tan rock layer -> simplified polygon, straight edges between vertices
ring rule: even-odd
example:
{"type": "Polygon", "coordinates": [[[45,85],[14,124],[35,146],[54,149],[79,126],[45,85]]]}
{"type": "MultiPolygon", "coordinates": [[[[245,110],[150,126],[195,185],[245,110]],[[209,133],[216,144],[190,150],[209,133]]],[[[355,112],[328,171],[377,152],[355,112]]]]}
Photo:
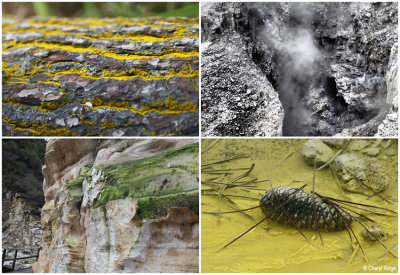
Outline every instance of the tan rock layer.
{"type": "Polygon", "coordinates": [[[106,205],[94,208],[92,201],[106,186],[106,179],[102,178],[100,167],[147,157],[194,142],[195,140],[150,139],[122,140],[69,139],[67,140],[51,140],[47,146],[43,171],[45,178],[44,187],[46,202],[42,210],[43,248],[38,261],[33,267],[35,272],[198,272],[199,227],[198,222],[198,214],[186,207],[171,207],[166,217],[155,219],[143,219],[138,211],[138,199],[130,197],[109,201],[106,205]],[[82,167],[93,164],[90,174],[82,184],[82,197],[71,189],[71,183],[78,178],[82,167]]]}

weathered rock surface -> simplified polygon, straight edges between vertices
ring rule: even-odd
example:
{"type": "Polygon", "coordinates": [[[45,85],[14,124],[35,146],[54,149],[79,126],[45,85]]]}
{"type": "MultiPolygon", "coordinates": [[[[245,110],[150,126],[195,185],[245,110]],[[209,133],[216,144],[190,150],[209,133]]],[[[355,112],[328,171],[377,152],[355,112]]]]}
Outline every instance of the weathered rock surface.
{"type": "Polygon", "coordinates": [[[323,165],[329,161],[332,157],[333,156],[333,152],[330,147],[325,144],[321,140],[317,139],[313,139],[304,143],[302,150],[302,155],[304,159],[305,162],[309,165],[314,165],[314,161],[318,166],[323,165]]]}
{"type": "Polygon", "coordinates": [[[398,151],[397,139],[313,139],[303,143],[302,154],[305,164],[312,165],[316,159],[317,168],[327,163],[325,170],[330,167],[335,174],[340,186],[347,191],[363,194],[369,196],[373,196],[386,190],[390,182],[397,181],[397,174],[385,172],[397,166],[397,149],[398,151]]]}
{"type": "Polygon", "coordinates": [[[249,23],[248,15],[243,13],[243,3],[203,3],[202,8],[202,33],[203,37],[202,64],[202,133],[207,136],[281,136],[282,130],[283,110],[277,94],[266,77],[253,61],[249,52],[250,48],[248,38],[243,34],[243,30],[249,23]]]}
{"type": "Polygon", "coordinates": [[[392,47],[391,52],[390,59],[386,76],[387,93],[386,102],[390,108],[388,113],[385,118],[382,122],[378,127],[378,131],[376,136],[398,136],[398,45],[397,43],[392,47]]]}
{"type": "Polygon", "coordinates": [[[343,189],[353,192],[361,193],[370,196],[383,191],[388,187],[388,178],[383,168],[376,158],[367,157],[351,154],[341,154],[334,161],[333,166],[341,180],[340,183],[343,189]]]}
{"type": "Polygon", "coordinates": [[[298,135],[393,136],[397,136],[397,38],[398,12],[397,3],[392,2],[384,3],[207,3],[202,11],[202,43],[207,45],[202,65],[202,90],[206,100],[202,102],[202,116],[206,123],[202,124],[206,135],[270,135],[279,134],[280,130],[273,128],[274,132],[267,132],[252,125],[254,112],[268,103],[265,115],[259,121],[275,122],[277,128],[282,128],[283,135],[298,135]],[[260,79],[267,85],[255,84],[269,95],[278,93],[285,113],[282,125],[277,118],[279,101],[276,105],[271,96],[267,96],[238,118],[239,122],[235,123],[232,118],[237,111],[240,103],[252,102],[242,86],[260,79]],[[220,113],[227,108],[228,120],[220,113]],[[232,48],[236,55],[229,53],[232,48]],[[230,59],[227,63],[225,56],[230,59]]]}
{"type": "Polygon", "coordinates": [[[61,18],[45,19],[32,18],[24,20],[12,19],[3,19],[3,135],[81,135],[126,136],[159,135],[198,135],[198,20],[181,18],[159,19],[65,19],[61,18]]]}
{"type": "Polygon", "coordinates": [[[337,149],[342,148],[342,147],[344,144],[346,140],[344,139],[335,139],[329,138],[331,139],[321,139],[321,141],[328,145],[329,146],[330,146],[337,149]]]}
{"type": "Polygon", "coordinates": [[[177,140],[167,139],[81,140],[50,140],[46,150],[46,165],[43,170],[45,178],[44,186],[46,203],[42,209],[43,247],[39,260],[34,266],[34,272],[198,272],[199,225],[198,220],[198,144],[195,140],[185,139],[177,140]]]}
{"type": "Polygon", "coordinates": [[[376,225],[373,225],[367,230],[365,227],[362,232],[362,236],[364,239],[365,240],[371,242],[375,242],[385,240],[388,235],[388,234],[376,225]]]}
{"type": "Polygon", "coordinates": [[[33,209],[26,201],[23,195],[16,193],[7,193],[5,198],[2,202],[3,207],[2,218],[2,244],[4,248],[40,247],[42,233],[40,221],[40,216],[37,209],[33,209]]]}
{"type": "MultiPolygon", "coordinates": [[[[2,202],[2,248],[4,249],[19,248],[18,257],[29,256],[36,255],[37,251],[33,249],[41,247],[42,232],[40,220],[40,215],[37,209],[33,209],[31,205],[26,200],[23,194],[8,192],[2,202]]],[[[34,261],[34,259],[26,259],[17,261],[15,266],[15,270],[23,268],[30,267],[34,261]]],[[[15,251],[9,250],[6,255],[8,259],[13,258],[15,251]]],[[[12,261],[5,262],[4,266],[11,268],[12,261]]]]}

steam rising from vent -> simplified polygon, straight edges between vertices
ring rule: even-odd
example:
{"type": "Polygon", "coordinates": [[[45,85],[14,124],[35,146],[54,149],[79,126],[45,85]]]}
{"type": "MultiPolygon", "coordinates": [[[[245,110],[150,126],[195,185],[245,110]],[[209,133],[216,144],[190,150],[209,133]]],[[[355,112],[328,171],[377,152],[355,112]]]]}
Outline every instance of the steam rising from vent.
{"type": "Polygon", "coordinates": [[[287,69],[293,70],[297,74],[312,74],[314,70],[314,65],[317,60],[321,58],[321,54],[318,48],[315,46],[312,34],[308,30],[304,29],[299,29],[294,31],[291,35],[290,39],[284,42],[284,50],[290,60],[288,64],[287,69]]]}
{"type": "Polygon", "coordinates": [[[278,93],[285,113],[283,124],[283,135],[295,136],[314,135],[333,135],[343,131],[347,133],[356,132],[363,135],[371,135],[389,108],[385,105],[387,92],[385,77],[393,45],[397,40],[397,8],[389,3],[381,4],[355,3],[286,3],[253,3],[248,5],[252,38],[256,39],[256,46],[252,58],[265,74],[278,93]],[[383,17],[370,16],[376,12],[383,17]],[[353,129],[357,126],[364,124],[363,128],[353,129]]]}
{"type": "Polygon", "coordinates": [[[271,135],[298,136],[373,136],[381,129],[387,129],[396,136],[398,127],[396,89],[397,78],[393,71],[397,71],[397,56],[398,30],[398,5],[394,2],[311,2],[305,3],[283,2],[217,2],[207,2],[202,9],[202,68],[202,131],[211,136],[267,136],[271,135]]]}
{"type": "Polygon", "coordinates": [[[264,42],[279,52],[279,60],[277,65],[279,70],[278,84],[280,98],[285,110],[284,126],[283,131],[284,135],[306,135],[305,128],[310,124],[311,112],[303,104],[302,99],[309,90],[314,88],[315,77],[321,70],[320,62],[323,56],[315,43],[311,32],[305,28],[298,28],[279,30],[268,20],[265,24],[264,42]],[[283,39],[278,39],[280,33],[283,39]]]}

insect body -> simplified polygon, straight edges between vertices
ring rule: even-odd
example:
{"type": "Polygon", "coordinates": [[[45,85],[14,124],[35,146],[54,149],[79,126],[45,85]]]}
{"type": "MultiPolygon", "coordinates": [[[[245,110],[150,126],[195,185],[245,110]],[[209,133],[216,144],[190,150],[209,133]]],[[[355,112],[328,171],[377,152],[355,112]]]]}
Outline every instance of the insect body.
{"type": "Polygon", "coordinates": [[[267,190],[260,200],[260,206],[265,216],[270,215],[269,219],[277,223],[290,226],[291,224],[288,216],[291,218],[292,222],[296,224],[299,228],[312,229],[316,230],[315,221],[315,216],[317,217],[318,229],[326,231],[333,231],[346,229],[353,219],[351,215],[346,211],[338,207],[326,203],[320,198],[315,195],[315,199],[311,194],[297,188],[285,186],[280,186],[267,190]],[[314,215],[314,207],[315,209],[315,215],[314,215]]]}

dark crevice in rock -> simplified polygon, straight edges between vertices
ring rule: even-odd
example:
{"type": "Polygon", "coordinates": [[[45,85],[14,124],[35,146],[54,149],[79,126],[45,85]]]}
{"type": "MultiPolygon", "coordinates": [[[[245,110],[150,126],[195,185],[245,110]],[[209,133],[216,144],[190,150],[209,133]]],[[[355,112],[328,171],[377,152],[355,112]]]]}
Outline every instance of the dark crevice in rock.
{"type": "Polygon", "coordinates": [[[389,127],[386,133],[391,132],[397,134],[397,106],[396,102],[397,90],[395,83],[397,67],[397,6],[392,3],[206,3],[202,13],[202,25],[206,27],[203,31],[202,41],[204,45],[202,71],[202,130],[205,135],[280,135],[279,130],[270,131],[260,125],[268,124],[281,126],[283,135],[296,135],[331,136],[336,134],[355,135],[377,135],[378,126],[389,127]],[[259,100],[258,94],[261,89],[261,83],[268,83],[268,97],[259,100]],[[274,93],[279,95],[280,106],[272,100],[274,93]],[[284,110],[283,126],[277,115],[281,116],[282,106],[284,110]],[[265,116],[253,115],[256,111],[268,112],[265,116]],[[259,82],[254,86],[255,78],[259,82]]]}
{"type": "MultiPolygon", "coordinates": [[[[285,112],[283,123],[283,135],[295,136],[312,135],[335,135],[346,129],[362,125],[368,122],[384,109],[383,102],[387,95],[385,78],[387,59],[390,55],[392,42],[386,44],[369,38],[370,32],[376,28],[383,32],[386,40],[397,41],[396,34],[391,32],[395,21],[385,19],[380,22],[371,20],[371,14],[358,14],[347,4],[340,5],[332,4],[268,4],[248,4],[252,7],[248,11],[249,25],[247,33],[254,43],[251,54],[252,60],[263,72],[278,94],[285,112]],[[338,23],[332,19],[336,17],[342,16],[338,23]],[[333,7],[337,7],[333,14],[328,14],[333,7]],[[340,81],[340,87],[336,82],[336,76],[340,81]],[[378,59],[373,52],[378,52],[378,59]],[[339,71],[334,70],[339,67],[339,71]]],[[[387,10],[393,10],[393,18],[397,18],[397,10],[389,5],[375,7],[382,10],[374,10],[370,7],[365,8],[381,14],[387,10]]]]}
{"type": "Polygon", "coordinates": [[[245,12],[248,8],[246,3],[204,3],[201,24],[207,28],[202,30],[202,41],[203,45],[202,64],[202,134],[206,136],[277,136],[281,135],[283,112],[278,96],[266,76],[269,72],[262,69],[268,70],[268,66],[261,68],[255,64],[255,59],[260,59],[257,64],[263,64],[265,50],[258,51],[254,43],[258,31],[249,29],[262,21],[261,17],[257,18],[257,10],[250,16],[245,12]],[[255,22],[250,25],[249,21],[255,22]]]}

